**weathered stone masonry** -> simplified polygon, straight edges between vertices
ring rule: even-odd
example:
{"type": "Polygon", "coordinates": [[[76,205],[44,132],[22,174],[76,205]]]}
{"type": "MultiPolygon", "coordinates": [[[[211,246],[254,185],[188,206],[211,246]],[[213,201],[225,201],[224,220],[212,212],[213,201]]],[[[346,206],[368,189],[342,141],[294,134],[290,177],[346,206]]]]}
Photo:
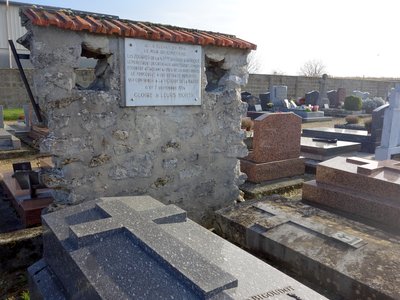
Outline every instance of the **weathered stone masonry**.
{"type": "Polygon", "coordinates": [[[188,211],[192,218],[205,225],[210,225],[212,211],[234,202],[239,192],[238,185],[243,182],[244,176],[240,171],[237,158],[247,156],[247,149],[243,142],[243,133],[240,128],[240,118],[246,113],[246,105],[240,101],[240,87],[247,82],[246,62],[248,50],[203,45],[202,106],[136,107],[121,107],[123,75],[123,37],[90,34],[82,31],[72,31],[50,27],[35,26],[23,19],[30,35],[31,60],[35,70],[33,76],[33,87],[51,134],[40,146],[43,151],[51,153],[56,167],[46,178],[47,184],[54,188],[54,197],[57,203],[73,204],[103,196],[115,196],[148,194],[168,204],[173,203],[188,211]],[[80,89],[75,86],[75,70],[78,66],[78,60],[82,53],[87,56],[98,58],[96,70],[97,81],[86,89],[80,89]]]}

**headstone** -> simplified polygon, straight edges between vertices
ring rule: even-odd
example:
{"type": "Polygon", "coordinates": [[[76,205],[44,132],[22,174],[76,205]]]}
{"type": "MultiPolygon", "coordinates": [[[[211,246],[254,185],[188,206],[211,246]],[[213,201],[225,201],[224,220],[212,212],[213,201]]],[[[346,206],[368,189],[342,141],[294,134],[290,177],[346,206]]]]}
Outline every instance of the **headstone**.
{"type": "Polygon", "coordinates": [[[328,77],[327,74],[323,74],[322,77],[319,82],[319,97],[317,103],[320,107],[323,107],[324,103],[329,104],[329,100],[327,96],[327,84],[326,82],[328,77]]]}
{"type": "Polygon", "coordinates": [[[3,105],[0,105],[0,128],[4,128],[4,118],[3,109],[3,105]]]}
{"type": "Polygon", "coordinates": [[[367,99],[368,97],[369,99],[370,93],[368,92],[364,92],[356,90],[352,92],[352,95],[360,98],[363,100],[367,99]]]}
{"type": "Polygon", "coordinates": [[[283,106],[283,100],[287,99],[287,86],[272,86],[271,90],[270,91],[271,102],[273,103],[275,107],[278,107],[283,106]]]}
{"type": "Polygon", "coordinates": [[[309,92],[305,94],[305,104],[308,105],[313,105],[311,106],[317,105],[318,100],[319,96],[319,92],[314,90],[314,91],[309,92]]]}
{"type": "Polygon", "coordinates": [[[364,152],[373,153],[375,153],[376,148],[381,145],[382,131],[383,130],[384,114],[385,110],[389,107],[388,103],[376,108],[372,111],[372,119],[371,123],[370,136],[369,140],[364,143],[364,152]]]}
{"type": "Polygon", "coordinates": [[[24,115],[24,121],[25,125],[27,128],[31,128],[32,124],[31,123],[31,112],[30,105],[23,105],[24,115]]]}
{"type": "Polygon", "coordinates": [[[266,105],[271,102],[270,99],[270,92],[266,92],[268,93],[260,94],[259,93],[260,103],[263,111],[265,111],[269,110],[269,107],[266,105]]]}
{"type": "Polygon", "coordinates": [[[329,106],[335,108],[339,106],[338,96],[338,92],[335,90],[331,90],[327,92],[327,96],[329,100],[329,106]]]}
{"type": "Polygon", "coordinates": [[[247,157],[241,160],[241,168],[242,172],[246,173],[250,182],[257,182],[298,175],[304,173],[304,160],[300,156],[300,146],[301,128],[302,118],[290,112],[288,113],[265,113],[254,120],[253,139],[253,148],[247,157]]]}
{"type": "Polygon", "coordinates": [[[186,212],[174,205],[166,205],[148,196],[102,198],[63,209],[43,216],[43,223],[46,232],[43,237],[44,258],[29,268],[31,287],[31,299],[60,299],[257,299],[268,293],[286,296],[290,294],[300,299],[325,299],[291,278],[186,218],[186,212]]]}
{"type": "Polygon", "coordinates": [[[303,186],[303,199],[309,201],[321,204],[353,214],[363,217],[366,222],[373,221],[393,228],[398,230],[400,214],[400,204],[399,200],[400,190],[400,162],[392,160],[381,161],[377,161],[353,157],[347,158],[339,156],[321,163],[317,167],[316,180],[307,182],[303,186]]]}
{"type": "Polygon", "coordinates": [[[383,128],[381,142],[381,146],[377,147],[375,153],[375,159],[379,160],[383,160],[390,159],[392,155],[400,153],[400,85],[396,85],[395,89],[391,91],[389,102],[389,107],[385,110],[383,128]]]}
{"type": "Polygon", "coordinates": [[[338,106],[342,104],[343,103],[344,103],[346,96],[346,89],[344,88],[338,88],[337,90],[337,94],[338,106]]]}

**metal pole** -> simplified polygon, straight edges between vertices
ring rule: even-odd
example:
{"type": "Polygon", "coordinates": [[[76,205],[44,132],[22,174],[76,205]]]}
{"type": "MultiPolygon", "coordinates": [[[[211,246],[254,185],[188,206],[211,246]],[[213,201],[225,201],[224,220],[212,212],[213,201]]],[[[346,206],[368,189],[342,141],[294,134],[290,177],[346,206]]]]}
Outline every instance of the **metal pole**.
{"type": "Polygon", "coordinates": [[[39,105],[35,102],[34,97],[31,90],[27,79],[24,71],[21,64],[19,57],[12,40],[8,40],[11,49],[16,62],[22,79],[26,89],[32,105],[37,118],[39,123],[43,123],[43,121],[42,117],[40,113],[40,109],[39,105]]]}
{"type": "MultiPolygon", "coordinates": [[[[11,39],[9,31],[9,19],[8,15],[9,7],[9,1],[7,0],[6,3],[6,12],[5,10],[6,16],[6,29],[7,39],[9,40],[11,39]]],[[[12,66],[12,56],[10,47],[10,45],[8,50],[9,58],[9,67],[11,70],[12,66]]]]}

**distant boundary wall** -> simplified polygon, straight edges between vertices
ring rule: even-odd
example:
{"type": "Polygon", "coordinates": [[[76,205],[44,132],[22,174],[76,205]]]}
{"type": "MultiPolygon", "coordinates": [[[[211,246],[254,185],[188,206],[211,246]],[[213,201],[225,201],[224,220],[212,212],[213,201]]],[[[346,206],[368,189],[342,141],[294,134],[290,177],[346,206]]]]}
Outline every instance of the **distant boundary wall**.
{"type": "MultiPolygon", "coordinates": [[[[248,84],[241,90],[247,91],[257,96],[268,91],[270,86],[277,85],[284,85],[288,86],[288,98],[294,98],[303,97],[306,92],[319,89],[319,82],[320,78],[299,76],[276,75],[250,74],[248,84]]],[[[23,104],[29,103],[29,99],[17,69],[0,69],[0,104],[7,108],[22,107],[23,104]]],[[[400,80],[382,79],[382,80],[342,78],[327,78],[327,91],[341,87],[346,88],[348,96],[354,90],[359,90],[365,92],[370,92],[372,97],[377,96],[381,97],[385,99],[389,90],[394,87],[396,83],[400,83],[400,80]]],[[[77,69],[76,74],[77,78],[76,82],[83,86],[88,86],[94,79],[93,69],[77,69]]],[[[32,73],[32,69],[25,69],[29,82],[31,82],[32,73]]],[[[34,94],[35,94],[34,87],[31,85],[34,94]]]]}
{"type": "MultiPolygon", "coordinates": [[[[269,87],[275,85],[284,85],[288,87],[288,98],[296,99],[300,97],[304,97],[305,93],[314,90],[319,90],[319,82],[322,78],[299,76],[275,75],[251,74],[249,76],[248,84],[241,91],[247,91],[257,96],[261,93],[269,92],[269,87]]],[[[387,95],[391,88],[395,86],[396,83],[400,83],[400,79],[396,80],[386,79],[372,79],[334,78],[328,77],[327,82],[327,90],[335,90],[338,88],[346,88],[347,94],[348,96],[352,91],[357,90],[370,93],[373,98],[377,96],[386,99],[387,95]]]]}
{"type": "MultiPolygon", "coordinates": [[[[29,103],[29,98],[22,81],[19,73],[18,69],[0,69],[0,105],[2,105],[6,108],[15,108],[22,107],[22,105],[29,103]]],[[[88,86],[92,82],[94,78],[94,74],[93,69],[79,69],[75,71],[76,75],[76,82],[83,86],[88,86]]],[[[29,83],[34,95],[35,95],[35,88],[32,84],[32,69],[24,69],[29,83]]]]}

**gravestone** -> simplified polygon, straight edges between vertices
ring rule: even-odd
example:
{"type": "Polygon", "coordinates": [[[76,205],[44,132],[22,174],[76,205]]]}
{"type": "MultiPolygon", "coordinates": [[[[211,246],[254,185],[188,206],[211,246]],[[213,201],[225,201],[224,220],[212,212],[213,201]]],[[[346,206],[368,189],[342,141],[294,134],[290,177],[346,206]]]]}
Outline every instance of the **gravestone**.
{"type": "Polygon", "coordinates": [[[372,118],[370,134],[369,140],[368,140],[363,143],[363,150],[369,153],[375,153],[376,148],[381,145],[382,132],[383,128],[384,116],[385,111],[389,106],[388,102],[385,104],[376,108],[372,111],[372,118]]]}
{"type": "Polygon", "coordinates": [[[376,161],[354,157],[347,158],[339,156],[321,163],[317,165],[316,179],[303,184],[303,199],[308,201],[317,203],[365,218],[365,223],[379,224],[383,224],[396,230],[398,229],[400,214],[400,204],[399,200],[400,190],[400,162],[391,160],[381,161],[376,161]]]}
{"type": "Polygon", "coordinates": [[[29,268],[31,293],[31,298],[58,299],[258,299],[264,295],[279,295],[301,299],[325,299],[296,281],[188,219],[185,211],[174,205],[166,205],[148,196],[102,198],[84,203],[42,216],[45,232],[43,237],[44,249],[44,258],[29,268]]]}
{"type": "Polygon", "coordinates": [[[338,107],[339,104],[338,93],[336,90],[331,90],[327,92],[327,96],[329,100],[329,106],[334,108],[338,107]]]}
{"type": "Polygon", "coordinates": [[[370,93],[368,92],[364,92],[356,90],[352,92],[352,95],[360,98],[363,100],[364,100],[370,97],[370,93]]]}
{"type": "Polygon", "coordinates": [[[309,92],[305,94],[305,104],[308,105],[313,105],[311,106],[317,105],[319,97],[319,92],[315,90],[310,92],[309,92]]]}
{"type": "Polygon", "coordinates": [[[31,128],[32,124],[31,123],[31,112],[30,105],[23,105],[24,115],[24,121],[25,125],[27,128],[31,128]]]}
{"type": "Polygon", "coordinates": [[[389,102],[389,107],[385,109],[381,142],[380,146],[376,148],[375,155],[376,160],[383,160],[390,159],[392,155],[400,153],[400,85],[396,85],[395,89],[391,91],[389,102]]]}
{"type": "Polygon", "coordinates": [[[319,96],[317,101],[317,105],[321,106],[319,107],[324,107],[324,104],[329,104],[329,100],[327,96],[327,84],[326,82],[328,77],[327,74],[323,74],[322,77],[319,82],[319,96]]]}
{"type": "Polygon", "coordinates": [[[287,86],[272,86],[271,90],[270,91],[270,97],[271,101],[274,105],[274,107],[281,107],[283,106],[283,102],[286,98],[287,100],[287,86]]]}
{"type": "Polygon", "coordinates": [[[247,174],[249,182],[258,182],[299,175],[304,173],[304,160],[300,157],[301,118],[293,113],[288,113],[265,113],[254,120],[253,139],[252,143],[253,147],[248,156],[241,160],[241,171],[247,174]]]}
{"type": "MultiPolygon", "coordinates": [[[[342,217],[328,211],[294,199],[287,199],[279,195],[274,195],[257,200],[247,201],[216,211],[216,230],[229,240],[265,257],[279,265],[284,265],[286,270],[311,283],[330,292],[330,299],[400,299],[400,279],[398,275],[400,271],[400,245],[398,237],[394,235],[347,218],[342,217]]],[[[272,297],[267,299],[276,299],[272,297]]]]}
{"type": "Polygon", "coordinates": [[[346,89],[344,88],[338,88],[337,91],[338,102],[338,106],[343,104],[345,100],[346,96],[346,89]]]}
{"type": "Polygon", "coordinates": [[[323,161],[334,157],[339,155],[343,155],[351,153],[360,151],[361,147],[361,144],[352,142],[342,141],[338,140],[334,141],[327,139],[315,138],[305,137],[301,137],[301,155],[306,158],[319,161],[323,161]]]}
{"type": "Polygon", "coordinates": [[[373,145],[373,140],[367,130],[358,130],[337,128],[325,127],[315,127],[313,128],[304,128],[302,132],[302,136],[315,138],[334,139],[358,143],[361,143],[361,152],[375,153],[375,148],[373,145]]]}
{"type": "Polygon", "coordinates": [[[270,99],[270,92],[266,92],[268,93],[260,94],[259,93],[260,103],[263,111],[265,111],[269,110],[269,107],[266,105],[271,102],[270,99]]]}

